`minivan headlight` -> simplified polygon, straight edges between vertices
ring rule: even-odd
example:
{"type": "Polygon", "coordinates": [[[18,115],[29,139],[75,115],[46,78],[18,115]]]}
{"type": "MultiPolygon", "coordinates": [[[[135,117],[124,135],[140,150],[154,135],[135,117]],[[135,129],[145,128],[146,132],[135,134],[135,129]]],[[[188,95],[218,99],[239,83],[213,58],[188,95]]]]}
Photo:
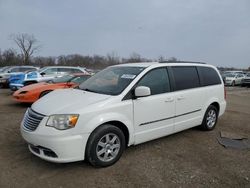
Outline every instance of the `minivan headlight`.
{"type": "Polygon", "coordinates": [[[63,130],[75,127],[76,124],[78,119],[79,115],[75,114],[71,115],[73,114],[66,115],[68,114],[65,114],[61,115],[53,115],[49,116],[49,118],[47,122],[46,126],[53,127],[60,130],[63,130]]]}

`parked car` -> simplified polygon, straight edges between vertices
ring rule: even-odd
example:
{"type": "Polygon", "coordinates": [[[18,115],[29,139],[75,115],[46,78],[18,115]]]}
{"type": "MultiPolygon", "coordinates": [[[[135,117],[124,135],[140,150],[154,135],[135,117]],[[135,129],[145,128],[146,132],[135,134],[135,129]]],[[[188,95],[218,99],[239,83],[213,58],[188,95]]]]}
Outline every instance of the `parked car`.
{"type": "Polygon", "coordinates": [[[0,74],[0,83],[1,87],[7,87],[9,84],[9,78],[13,75],[21,73],[28,71],[33,71],[37,70],[37,68],[33,66],[9,66],[11,67],[6,67],[5,70],[4,68],[0,74]]]}
{"type": "Polygon", "coordinates": [[[7,69],[8,69],[12,66],[3,66],[5,67],[1,67],[0,72],[0,74],[5,73],[7,69]]]}
{"type": "Polygon", "coordinates": [[[4,70],[5,69],[9,68],[7,67],[0,67],[0,72],[1,74],[4,70]]]}
{"type": "Polygon", "coordinates": [[[50,66],[42,68],[38,71],[29,72],[25,74],[19,74],[12,77],[9,85],[11,90],[14,91],[19,89],[23,87],[24,86],[32,84],[46,81],[51,80],[57,77],[61,77],[67,74],[74,73],[88,73],[85,69],[85,68],[80,67],[60,66],[50,66]]]}
{"type": "Polygon", "coordinates": [[[62,89],[75,87],[87,80],[90,76],[89,74],[81,73],[76,73],[78,74],[74,74],[66,75],[62,77],[53,79],[52,81],[38,83],[26,86],[16,91],[13,95],[13,99],[18,102],[31,103],[35,102],[35,101],[44,96],[50,92],[56,89],[62,89]]]}
{"type": "Polygon", "coordinates": [[[204,130],[211,130],[215,128],[218,119],[225,111],[226,106],[224,85],[217,69],[213,66],[205,64],[180,62],[178,63],[138,63],[118,65],[109,67],[94,75],[79,86],[79,89],[72,89],[56,90],[43,97],[34,103],[25,113],[21,126],[21,134],[28,144],[29,150],[35,155],[43,159],[54,162],[66,162],[77,161],[86,159],[93,165],[102,167],[114,164],[121,156],[126,146],[135,145],[178,132],[192,127],[199,126],[204,130]]]}
{"type": "Polygon", "coordinates": [[[244,72],[242,71],[225,71],[221,73],[224,83],[225,83],[227,75],[236,74],[244,74],[244,72]]]}
{"type": "Polygon", "coordinates": [[[225,78],[225,85],[235,86],[236,85],[241,85],[243,78],[245,77],[243,73],[237,73],[233,74],[227,74],[225,78]]]}
{"type": "Polygon", "coordinates": [[[250,72],[248,72],[248,74],[247,72],[245,76],[242,80],[242,81],[241,85],[244,86],[249,86],[250,84],[250,72]]]}

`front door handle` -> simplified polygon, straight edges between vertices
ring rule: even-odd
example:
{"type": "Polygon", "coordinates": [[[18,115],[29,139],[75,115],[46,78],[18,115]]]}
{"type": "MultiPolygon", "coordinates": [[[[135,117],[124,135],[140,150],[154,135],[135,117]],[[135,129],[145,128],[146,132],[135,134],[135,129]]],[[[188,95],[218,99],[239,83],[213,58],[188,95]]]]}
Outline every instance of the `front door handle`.
{"type": "Polygon", "coordinates": [[[170,97],[166,99],[165,102],[173,102],[174,100],[174,98],[172,97],[170,97]]]}

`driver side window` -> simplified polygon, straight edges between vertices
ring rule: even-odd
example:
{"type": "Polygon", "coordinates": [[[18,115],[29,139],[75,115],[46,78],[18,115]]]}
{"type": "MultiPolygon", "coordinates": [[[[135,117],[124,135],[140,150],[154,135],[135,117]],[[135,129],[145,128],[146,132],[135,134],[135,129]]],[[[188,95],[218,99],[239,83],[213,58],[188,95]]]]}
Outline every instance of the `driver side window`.
{"type": "Polygon", "coordinates": [[[141,79],[137,85],[138,86],[144,86],[149,87],[151,91],[151,95],[161,94],[163,93],[170,92],[170,85],[169,80],[168,73],[166,68],[157,68],[159,69],[155,69],[149,72],[141,79]]]}
{"type": "Polygon", "coordinates": [[[12,68],[9,72],[11,73],[18,72],[19,72],[19,68],[12,68]]]}
{"type": "Polygon", "coordinates": [[[56,74],[57,72],[57,68],[49,68],[44,71],[42,72],[46,75],[56,74]]]}

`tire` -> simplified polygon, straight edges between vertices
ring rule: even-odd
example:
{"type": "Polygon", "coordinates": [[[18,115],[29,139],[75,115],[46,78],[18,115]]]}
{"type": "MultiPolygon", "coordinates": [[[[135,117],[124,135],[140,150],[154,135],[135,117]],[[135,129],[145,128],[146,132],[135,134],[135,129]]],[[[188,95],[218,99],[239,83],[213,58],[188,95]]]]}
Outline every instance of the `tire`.
{"type": "Polygon", "coordinates": [[[48,91],[44,91],[40,94],[39,98],[40,98],[46,95],[52,91],[53,90],[46,90],[48,91]]]}
{"type": "Polygon", "coordinates": [[[235,81],[233,81],[231,85],[231,86],[235,86],[235,81]]]}
{"type": "Polygon", "coordinates": [[[94,166],[95,167],[105,167],[110,166],[117,162],[121,156],[125,148],[125,137],[121,129],[113,125],[107,124],[106,124],[99,127],[93,132],[91,134],[88,140],[86,150],[86,158],[90,164],[94,166]]]}
{"type": "Polygon", "coordinates": [[[207,109],[204,116],[202,123],[200,126],[201,129],[207,131],[213,130],[215,127],[217,123],[218,115],[218,110],[215,106],[211,105],[207,108],[207,109]]]}

